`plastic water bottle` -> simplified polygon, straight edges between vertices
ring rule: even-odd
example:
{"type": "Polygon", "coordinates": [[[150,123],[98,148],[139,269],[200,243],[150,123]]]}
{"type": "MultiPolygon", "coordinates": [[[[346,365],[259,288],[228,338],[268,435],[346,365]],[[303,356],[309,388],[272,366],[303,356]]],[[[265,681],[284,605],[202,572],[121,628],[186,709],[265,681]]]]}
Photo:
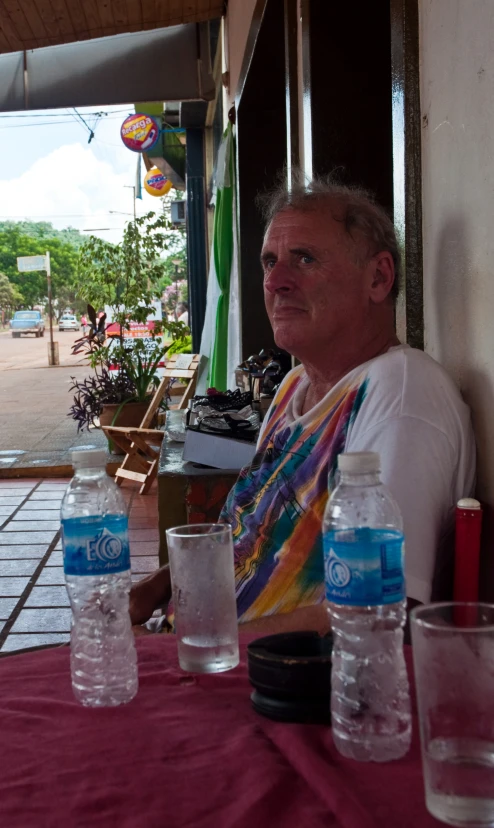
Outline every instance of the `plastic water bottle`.
{"type": "Polygon", "coordinates": [[[346,757],[361,761],[388,761],[400,758],[408,752],[411,739],[411,717],[408,679],[403,651],[403,630],[406,618],[404,574],[404,541],[401,516],[397,504],[380,480],[380,457],[375,452],[339,454],[340,481],[328,502],[323,521],[326,593],[333,631],[332,684],[331,706],[333,738],[338,751],[346,757]]]}
{"type": "Polygon", "coordinates": [[[127,509],[119,487],[106,475],[104,450],[73,451],[72,458],[75,473],[62,502],[61,513],[65,577],[73,615],[71,638],[71,670],[73,691],[79,701],[86,706],[113,706],[129,702],[136,694],[138,687],[137,660],[129,613],[129,592],[131,583],[127,509]]]}

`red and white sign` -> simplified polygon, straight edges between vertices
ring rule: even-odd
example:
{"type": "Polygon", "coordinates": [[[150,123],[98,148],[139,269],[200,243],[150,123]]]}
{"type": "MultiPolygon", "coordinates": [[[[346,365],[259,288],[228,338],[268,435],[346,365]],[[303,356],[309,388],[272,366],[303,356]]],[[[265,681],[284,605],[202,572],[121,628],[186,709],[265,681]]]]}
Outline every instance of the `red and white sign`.
{"type": "MultiPolygon", "coordinates": [[[[129,329],[124,329],[123,334],[123,339],[134,338],[145,338],[152,337],[152,332],[155,326],[154,320],[150,320],[145,323],[131,322],[129,329]]],[[[120,336],[120,327],[118,323],[112,323],[106,327],[106,333],[108,337],[120,336]]]]}
{"type": "MultiPolygon", "coordinates": [[[[141,339],[151,349],[156,342],[160,343],[164,343],[164,339],[162,335],[158,335],[153,338],[153,333],[156,321],[161,321],[162,316],[161,301],[154,302],[155,308],[153,313],[146,322],[129,322],[129,328],[122,331],[126,347],[131,348],[131,342],[141,339]]],[[[118,336],[120,338],[120,325],[115,322],[111,322],[111,308],[107,307],[105,309],[109,323],[106,328],[106,334],[111,340],[116,342],[118,336]]],[[[159,364],[160,369],[165,367],[165,358],[159,364]]],[[[111,366],[114,371],[119,366],[111,366]]]]}

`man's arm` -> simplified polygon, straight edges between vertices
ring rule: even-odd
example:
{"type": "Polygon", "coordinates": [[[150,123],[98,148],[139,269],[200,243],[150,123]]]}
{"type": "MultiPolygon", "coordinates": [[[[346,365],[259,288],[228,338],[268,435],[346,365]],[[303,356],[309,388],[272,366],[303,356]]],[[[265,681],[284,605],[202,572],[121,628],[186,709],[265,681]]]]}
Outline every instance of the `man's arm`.
{"type": "MultiPolygon", "coordinates": [[[[321,635],[327,635],[331,630],[331,623],[329,614],[325,603],[310,607],[304,607],[288,613],[263,617],[239,625],[239,631],[263,635],[292,632],[305,630],[316,631],[321,635]]],[[[405,627],[405,643],[410,643],[409,616],[411,610],[421,602],[408,598],[407,603],[407,619],[405,627]]]]}
{"type": "Polygon", "coordinates": [[[132,625],[142,625],[152,616],[153,612],[161,607],[169,601],[171,597],[171,583],[169,566],[165,565],[164,567],[142,579],[131,587],[129,599],[129,609],[132,625]]]}
{"type": "MultiPolygon", "coordinates": [[[[324,604],[301,608],[289,613],[264,617],[239,625],[240,632],[249,632],[263,634],[271,634],[303,630],[316,630],[322,635],[328,632],[330,628],[328,613],[324,604]]],[[[171,599],[171,583],[169,566],[167,565],[147,576],[132,586],[130,593],[130,603],[129,608],[132,625],[142,625],[150,618],[155,610],[161,607],[171,599]]]]}
{"type": "Polygon", "coordinates": [[[325,603],[318,605],[300,608],[292,612],[262,617],[239,625],[239,632],[258,633],[262,635],[267,635],[306,630],[316,631],[323,636],[331,630],[329,617],[325,603]]]}

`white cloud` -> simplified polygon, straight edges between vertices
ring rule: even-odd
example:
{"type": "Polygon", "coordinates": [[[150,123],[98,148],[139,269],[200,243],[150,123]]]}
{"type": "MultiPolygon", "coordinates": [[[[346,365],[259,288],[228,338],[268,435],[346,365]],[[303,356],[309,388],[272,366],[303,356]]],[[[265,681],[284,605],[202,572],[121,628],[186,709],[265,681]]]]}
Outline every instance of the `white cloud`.
{"type": "MultiPolygon", "coordinates": [[[[120,242],[124,225],[131,215],[110,214],[111,210],[132,214],[132,190],[123,187],[135,184],[137,156],[121,147],[105,154],[107,161],[97,156],[90,146],[78,142],[61,146],[35,162],[16,178],[0,181],[0,199],[1,221],[6,219],[19,220],[26,219],[51,221],[56,228],[61,229],[70,225],[81,230],[96,228],[113,228],[109,230],[94,230],[94,234],[113,242],[120,242]]],[[[153,210],[159,212],[161,208],[160,200],[148,195],[143,189],[143,201],[137,200],[137,215],[153,210]]]]}

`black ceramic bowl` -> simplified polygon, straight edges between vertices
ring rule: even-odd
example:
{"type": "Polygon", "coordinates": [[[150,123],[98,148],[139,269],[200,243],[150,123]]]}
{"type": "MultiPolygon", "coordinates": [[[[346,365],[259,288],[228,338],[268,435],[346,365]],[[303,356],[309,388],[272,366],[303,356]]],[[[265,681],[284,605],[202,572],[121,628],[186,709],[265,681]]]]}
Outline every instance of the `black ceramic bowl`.
{"type": "Polygon", "coordinates": [[[270,636],[255,640],[248,647],[248,671],[250,681],[254,689],[251,699],[254,709],[263,715],[280,721],[295,722],[330,723],[331,667],[332,636],[321,637],[317,632],[304,631],[270,636]]]}

